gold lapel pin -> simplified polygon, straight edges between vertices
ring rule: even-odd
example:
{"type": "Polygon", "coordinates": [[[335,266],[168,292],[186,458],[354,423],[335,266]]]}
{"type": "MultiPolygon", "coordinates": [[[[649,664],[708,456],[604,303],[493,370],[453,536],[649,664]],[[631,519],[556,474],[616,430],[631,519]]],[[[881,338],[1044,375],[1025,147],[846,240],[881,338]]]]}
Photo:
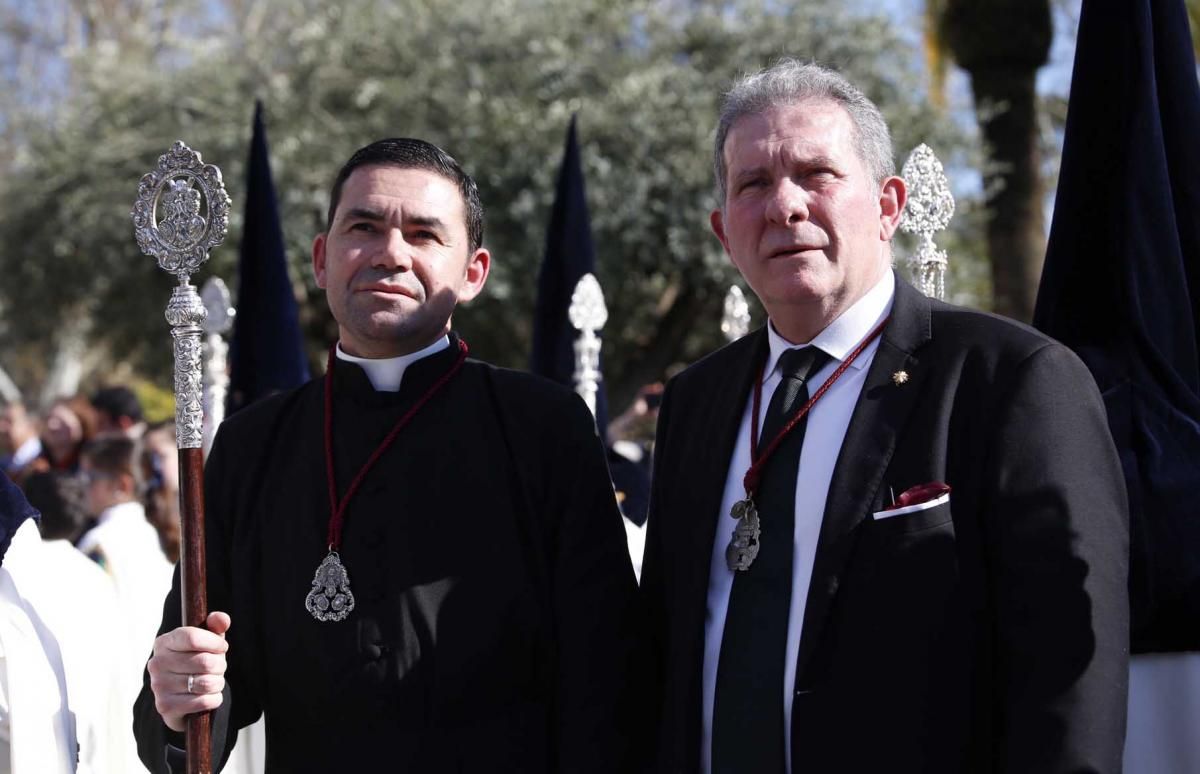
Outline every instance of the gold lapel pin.
{"type": "Polygon", "coordinates": [[[906,370],[901,370],[894,373],[891,378],[895,385],[900,386],[908,382],[909,380],[909,375],[906,370]]]}

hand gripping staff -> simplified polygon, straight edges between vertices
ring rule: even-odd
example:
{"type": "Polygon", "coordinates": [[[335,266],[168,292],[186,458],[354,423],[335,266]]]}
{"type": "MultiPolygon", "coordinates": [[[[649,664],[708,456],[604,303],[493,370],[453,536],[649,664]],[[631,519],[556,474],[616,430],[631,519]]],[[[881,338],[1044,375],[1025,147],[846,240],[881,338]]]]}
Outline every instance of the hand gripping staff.
{"type": "MultiPolygon", "coordinates": [[[[227,232],[230,203],[218,167],[202,162],[200,154],[178,141],[140,181],[132,215],[137,243],[144,254],[155,257],[160,268],[179,278],[165,312],[174,344],[174,383],[182,529],[181,582],[183,622],[187,626],[204,627],[207,614],[204,529],[201,334],[206,311],[195,286],[189,283],[191,277],[207,259],[209,250],[221,244],[227,232]]],[[[186,728],[187,774],[211,773],[211,712],[189,715],[186,728]]]]}

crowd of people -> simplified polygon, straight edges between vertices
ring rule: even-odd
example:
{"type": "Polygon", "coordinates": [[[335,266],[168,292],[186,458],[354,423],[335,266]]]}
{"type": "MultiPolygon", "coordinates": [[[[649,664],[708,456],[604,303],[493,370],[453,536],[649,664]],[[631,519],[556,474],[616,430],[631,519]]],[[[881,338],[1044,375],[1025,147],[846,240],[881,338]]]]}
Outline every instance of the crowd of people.
{"type": "MultiPolygon", "coordinates": [[[[129,729],[129,709],[141,686],[143,668],[162,615],[162,606],[179,552],[177,452],[172,421],[148,426],[137,394],[127,386],[113,385],[84,396],[58,398],[38,412],[17,401],[0,406],[0,469],[20,488],[41,519],[17,530],[2,563],[23,599],[29,600],[45,627],[38,636],[53,639],[70,692],[69,704],[79,748],[78,771],[131,772],[142,770],[129,729]]],[[[0,728],[22,713],[20,697],[10,696],[6,712],[0,712],[0,728]]],[[[13,747],[12,756],[44,754],[48,748],[13,747]]],[[[0,733],[6,743],[13,735],[0,733]]],[[[11,758],[0,751],[0,761],[11,758]]]]}

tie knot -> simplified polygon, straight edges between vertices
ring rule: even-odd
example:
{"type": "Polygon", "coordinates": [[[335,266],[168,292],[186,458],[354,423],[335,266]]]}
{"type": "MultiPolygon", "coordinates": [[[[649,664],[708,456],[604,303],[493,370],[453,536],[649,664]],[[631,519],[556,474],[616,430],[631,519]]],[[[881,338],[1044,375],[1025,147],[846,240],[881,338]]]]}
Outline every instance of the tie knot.
{"type": "Polygon", "coordinates": [[[828,362],[831,356],[814,346],[809,346],[801,348],[787,350],[781,355],[779,363],[783,379],[794,379],[802,382],[806,382],[815,373],[828,362]]]}

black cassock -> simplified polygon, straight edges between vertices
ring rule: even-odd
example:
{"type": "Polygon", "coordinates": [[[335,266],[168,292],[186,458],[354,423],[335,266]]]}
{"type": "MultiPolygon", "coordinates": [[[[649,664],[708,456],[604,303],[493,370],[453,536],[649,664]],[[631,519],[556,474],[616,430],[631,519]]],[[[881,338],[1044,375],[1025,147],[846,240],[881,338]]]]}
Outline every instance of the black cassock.
{"type": "MultiPolygon", "coordinates": [[[[226,699],[214,725],[214,762],[226,758],[237,732],[265,712],[268,772],[628,772],[638,730],[636,586],[604,457],[590,414],[578,397],[540,378],[470,360],[420,411],[370,472],[348,507],[340,550],[357,606],[344,622],[317,622],[304,607],[316,568],[326,556],[329,507],[323,448],[323,383],[319,379],[243,410],[221,425],[206,471],[209,609],[231,613],[226,699]]],[[[361,368],[340,360],[334,370],[334,455],[339,496],[393,425],[453,364],[459,349],[452,335],[451,347],[408,366],[399,393],[375,392],[361,368]]],[[[166,743],[182,746],[182,736],[168,731],[157,714],[147,682],[134,709],[141,759],[155,771],[162,771],[166,743]]],[[[163,632],[180,625],[179,573],[164,608],[163,632]]]]}

